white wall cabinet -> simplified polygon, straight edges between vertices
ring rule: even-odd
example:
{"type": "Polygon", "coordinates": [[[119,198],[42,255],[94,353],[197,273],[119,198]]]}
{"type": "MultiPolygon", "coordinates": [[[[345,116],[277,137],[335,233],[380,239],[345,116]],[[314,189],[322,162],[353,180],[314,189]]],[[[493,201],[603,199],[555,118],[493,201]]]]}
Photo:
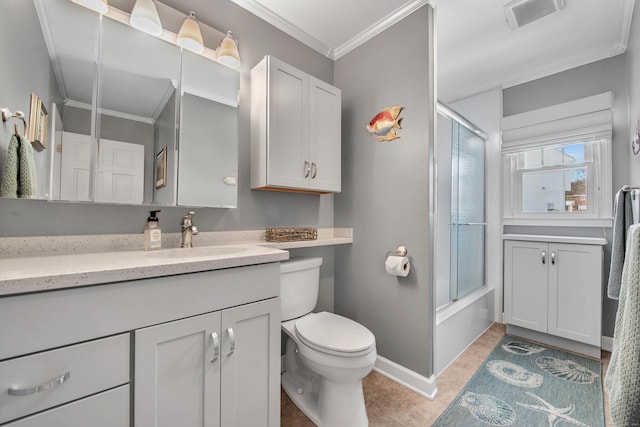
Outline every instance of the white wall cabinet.
{"type": "Polygon", "coordinates": [[[26,427],[103,425],[128,427],[132,418],[135,426],[177,426],[192,427],[231,426],[280,426],[280,302],[279,297],[280,271],[278,262],[241,267],[20,295],[0,297],[0,388],[5,388],[4,396],[0,393],[0,423],[26,427]],[[215,345],[211,335],[215,331],[219,340],[219,357],[212,362],[215,345]],[[95,421],[85,422],[93,410],[98,415],[95,421]],[[9,389],[19,390],[19,396],[10,395],[9,389]]]}
{"type": "Polygon", "coordinates": [[[504,240],[504,303],[505,323],[530,330],[590,345],[599,348],[601,343],[602,269],[603,255],[602,246],[591,244],[582,244],[530,241],[504,240]]]}
{"type": "Polygon", "coordinates": [[[256,189],[266,189],[288,191],[300,191],[320,193],[341,192],[341,94],[340,90],[271,56],[267,56],[251,71],[251,157],[251,188],[256,189]]]}
{"type": "Polygon", "coordinates": [[[274,381],[279,381],[278,347],[270,344],[279,333],[279,298],[260,302],[150,327],[135,331],[135,427],[180,425],[186,427],[243,426],[277,426],[279,422],[279,389],[275,390],[270,386],[274,381]]]}

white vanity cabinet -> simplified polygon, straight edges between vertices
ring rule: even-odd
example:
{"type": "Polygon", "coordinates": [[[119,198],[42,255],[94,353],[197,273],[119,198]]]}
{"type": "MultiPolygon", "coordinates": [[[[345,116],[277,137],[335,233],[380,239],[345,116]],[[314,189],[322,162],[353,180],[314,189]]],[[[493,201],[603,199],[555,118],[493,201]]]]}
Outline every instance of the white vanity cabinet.
{"type": "Polygon", "coordinates": [[[271,56],[267,56],[251,70],[251,188],[321,193],[340,192],[341,188],[341,94],[340,90],[271,56]]]}
{"type": "Polygon", "coordinates": [[[270,299],[216,312],[141,329],[135,331],[135,427],[167,425],[172,426],[279,426],[279,388],[275,390],[271,385],[279,382],[279,366],[271,362],[278,360],[280,348],[271,344],[278,340],[280,332],[280,299],[270,299]]]}
{"type": "Polygon", "coordinates": [[[152,278],[0,297],[0,388],[0,422],[12,427],[89,426],[118,427],[156,425],[204,426],[279,426],[280,368],[280,337],[279,262],[261,264],[152,278]],[[218,334],[220,354],[212,363],[214,348],[211,335],[214,331],[218,334]]]}
{"type": "MultiPolygon", "coordinates": [[[[504,242],[504,314],[508,332],[560,346],[600,357],[602,315],[601,317],[603,270],[603,255],[602,242],[590,244],[518,240],[513,240],[513,236],[504,242]],[[578,344],[573,348],[572,342],[580,343],[586,346],[578,344]],[[548,336],[560,338],[547,340],[548,336]],[[532,330],[541,334],[532,334],[532,330]]],[[[584,239],[598,241],[603,239],[584,239]]]]}

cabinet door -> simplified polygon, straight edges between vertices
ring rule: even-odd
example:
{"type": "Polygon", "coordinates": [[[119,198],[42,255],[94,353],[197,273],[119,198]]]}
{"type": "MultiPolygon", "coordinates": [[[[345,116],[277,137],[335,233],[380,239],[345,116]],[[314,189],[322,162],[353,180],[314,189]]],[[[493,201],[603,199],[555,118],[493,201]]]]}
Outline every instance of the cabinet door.
{"type": "Polygon", "coordinates": [[[280,298],[276,298],[240,306],[222,311],[222,369],[221,418],[223,427],[240,426],[260,427],[265,426],[276,427],[280,425],[280,298]]]}
{"type": "Polygon", "coordinates": [[[549,317],[548,333],[599,347],[601,342],[601,300],[602,278],[602,247],[593,245],[567,244],[550,244],[549,283],[549,317]]]}
{"type": "Polygon", "coordinates": [[[308,188],[308,181],[310,173],[308,136],[309,132],[309,76],[286,64],[272,58],[270,62],[268,114],[267,163],[267,182],[269,186],[276,186],[300,188],[308,188]]]}
{"type": "Polygon", "coordinates": [[[135,331],[135,383],[134,426],[139,427],[143,426],[156,427],[219,427],[220,383],[220,358],[214,358],[216,343],[211,334],[220,332],[220,311],[142,329],[135,331]]]}
{"type": "Polygon", "coordinates": [[[548,244],[544,243],[523,241],[505,241],[504,280],[504,290],[505,322],[511,324],[542,332],[547,332],[548,270],[547,265],[549,261],[548,244]]]}
{"type": "Polygon", "coordinates": [[[310,160],[311,164],[310,189],[321,191],[340,192],[341,188],[341,91],[327,83],[311,77],[310,86],[310,160]]]}

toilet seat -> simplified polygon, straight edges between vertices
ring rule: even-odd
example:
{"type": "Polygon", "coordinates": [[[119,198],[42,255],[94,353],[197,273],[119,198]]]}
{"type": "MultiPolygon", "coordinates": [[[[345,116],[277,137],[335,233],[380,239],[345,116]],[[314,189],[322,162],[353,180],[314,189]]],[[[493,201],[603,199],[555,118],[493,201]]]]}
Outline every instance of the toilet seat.
{"type": "Polygon", "coordinates": [[[307,315],[295,321],[295,333],[299,340],[307,346],[324,353],[342,356],[359,356],[368,353],[375,345],[375,337],[367,328],[356,322],[341,316],[327,312],[320,312],[307,315]]]}

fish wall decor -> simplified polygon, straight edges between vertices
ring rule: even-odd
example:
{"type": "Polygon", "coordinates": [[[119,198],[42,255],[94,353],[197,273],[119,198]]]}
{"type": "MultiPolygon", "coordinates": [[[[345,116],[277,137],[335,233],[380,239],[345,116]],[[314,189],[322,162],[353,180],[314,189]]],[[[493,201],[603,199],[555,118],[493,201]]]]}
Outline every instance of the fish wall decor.
{"type": "Polygon", "coordinates": [[[400,138],[396,133],[395,129],[402,129],[401,124],[402,120],[399,116],[404,107],[396,106],[386,108],[377,114],[375,116],[366,127],[368,132],[378,141],[391,141],[400,138]]]}

